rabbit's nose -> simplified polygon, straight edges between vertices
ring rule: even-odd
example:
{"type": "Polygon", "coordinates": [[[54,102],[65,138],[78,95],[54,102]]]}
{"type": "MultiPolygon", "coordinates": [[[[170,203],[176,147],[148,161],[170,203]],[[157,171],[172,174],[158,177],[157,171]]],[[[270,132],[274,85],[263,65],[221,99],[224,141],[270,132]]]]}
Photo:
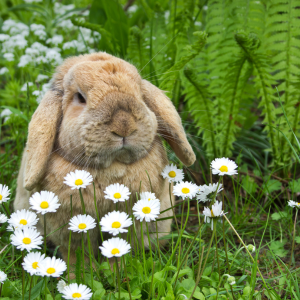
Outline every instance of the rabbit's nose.
{"type": "Polygon", "coordinates": [[[112,133],[121,137],[127,137],[137,130],[136,122],[135,121],[133,117],[130,113],[123,111],[118,111],[113,117],[113,122],[111,127],[111,131],[112,133]]]}

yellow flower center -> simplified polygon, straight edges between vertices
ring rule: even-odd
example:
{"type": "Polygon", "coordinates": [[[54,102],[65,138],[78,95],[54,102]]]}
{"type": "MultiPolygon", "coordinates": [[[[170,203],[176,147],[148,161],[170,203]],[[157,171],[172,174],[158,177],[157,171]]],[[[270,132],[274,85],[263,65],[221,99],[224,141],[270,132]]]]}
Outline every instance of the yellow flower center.
{"type": "Polygon", "coordinates": [[[171,171],[168,173],[169,177],[173,178],[176,177],[176,172],[175,171],[171,171]]]}
{"type": "Polygon", "coordinates": [[[82,295],[79,293],[73,293],[72,296],[74,298],[80,298],[82,295]]]}
{"type": "Polygon", "coordinates": [[[149,207],[143,207],[142,211],[143,211],[144,214],[149,214],[151,212],[151,208],[149,207]]]}
{"type": "Polygon", "coordinates": [[[49,205],[47,201],[42,201],[44,202],[41,202],[40,206],[42,209],[46,209],[50,206],[49,205]]]}
{"type": "Polygon", "coordinates": [[[187,194],[191,191],[187,188],[185,187],[183,188],[182,189],[182,193],[187,194]]]}
{"type": "Polygon", "coordinates": [[[152,200],[150,199],[152,198],[148,198],[148,201],[152,200]]]}
{"type": "Polygon", "coordinates": [[[19,223],[23,225],[27,225],[27,221],[25,219],[21,219],[19,223]]]}
{"type": "Polygon", "coordinates": [[[31,239],[26,237],[24,238],[23,239],[23,243],[26,244],[30,244],[31,243],[31,239]]]}
{"type": "Polygon", "coordinates": [[[32,268],[36,269],[40,266],[38,266],[38,262],[34,262],[33,264],[32,262],[32,268]]]}
{"type": "Polygon", "coordinates": [[[83,184],[83,183],[82,179],[76,179],[75,181],[75,185],[77,185],[78,186],[83,184]]]}
{"type": "Polygon", "coordinates": [[[215,217],[215,216],[212,209],[211,210],[211,217],[215,217]]]}
{"type": "Polygon", "coordinates": [[[80,223],[78,226],[79,229],[85,229],[87,227],[85,223],[80,223]]]}
{"type": "Polygon", "coordinates": [[[115,248],[113,250],[112,248],[111,254],[116,255],[114,254],[119,254],[120,253],[119,249],[115,248]]]}
{"type": "Polygon", "coordinates": [[[112,228],[119,228],[121,225],[121,223],[117,221],[116,221],[112,223],[112,228]]]}
{"type": "Polygon", "coordinates": [[[114,196],[114,198],[119,199],[121,198],[121,194],[120,193],[116,193],[112,196],[114,196]]]}
{"type": "Polygon", "coordinates": [[[218,169],[222,172],[228,172],[228,167],[224,165],[222,166],[218,169]]]}
{"type": "Polygon", "coordinates": [[[57,271],[53,268],[51,267],[47,269],[47,273],[50,274],[56,273],[54,272],[57,271]]]}
{"type": "Polygon", "coordinates": [[[0,201],[1,201],[3,197],[0,193],[0,201]]]}

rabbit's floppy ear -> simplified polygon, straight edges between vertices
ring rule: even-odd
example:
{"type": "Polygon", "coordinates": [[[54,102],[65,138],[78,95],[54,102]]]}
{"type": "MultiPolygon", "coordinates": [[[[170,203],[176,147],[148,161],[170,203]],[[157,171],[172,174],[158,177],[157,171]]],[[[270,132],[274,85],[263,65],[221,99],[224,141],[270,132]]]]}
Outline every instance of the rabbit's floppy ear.
{"type": "Polygon", "coordinates": [[[181,121],[180,117],[171,101],[162,91],[152,84],[146,80],[142,80],[141,89],[142,87],[143,98],[146,104],[155,114],[157,118],[158,122],[158,132],[169,144],[175,153],[182,163],[188,166],[192,165],[195,161],[196,157],[190,145],[187,140],[181,121]]]}
{"type": "Polygon", "coordinates": [[[44,174],[47,163],[53,147],[58,126],[62,116],[62,91],[54,90],[49,90],[45,95],[32,117],[29,126],[28,137],[26,149],[26,157],[27,155],[24,178],[24,187],[28,190],[32,190],[42,177],[44,174]]]}

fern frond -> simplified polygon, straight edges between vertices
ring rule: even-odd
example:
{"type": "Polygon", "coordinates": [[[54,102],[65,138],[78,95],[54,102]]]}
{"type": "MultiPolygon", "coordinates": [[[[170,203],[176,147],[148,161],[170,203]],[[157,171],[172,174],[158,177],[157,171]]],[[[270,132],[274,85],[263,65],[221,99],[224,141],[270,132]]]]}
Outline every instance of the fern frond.
{"type": "Polygon", "coordinates": [[[201,82],[193,70],[189,69],[185,69],[184,74],[188,80],[190,84],[186,85],[185,92],[185,100],[188,106],[190,112],[193,117],[196,124],[198,128],[198,135],[203,134],[203,143],[206,147],[206,154],[209,159],[212,159],[213,157],[217,157],[218,153],[217,154],[215,135],[213,107],[213,103],[210,97],[208,92],[207,87],[200,83],[201,82]]]}
{"type": "Polygon", "coordinates": [[[237,135],[241,128],[243,117],[240,111],[240,103],[243,96],[245,86],[247,82],[253,71],[252,64],[247,62],[247,56],[243,53],[239,55],[235,61],[229,65],[229,69],[227,74],[224,80],[223,93],[223,103],[224,107],[219,110],[223,111],[221,115],[221,125],[223,129],[220,129],[220,143],[222,156],[229,157],[232,155],[233,144],[237,137],[237,135]]]}
{"type": "MultiPolygon", "coordinates": [[[[300,70],[300,41],[298,33],[300,29],[300,12],[298,8],[300,5],[300,0],[273,0],[269,7],[269,13],[267,21],[266,36],[268,50],[272,53],[272,60],[274,74],[274,78],[278,83],[278,89],[281,95],[281,100],[289,122],[295,128],[295,132],[300,128],[298,103],[300,96],[300,92],[297,86],[300,70]]],[[[284,164],[289,163],[292,153],[291,148],[284,137],[280,134],[278,143],[281,145],[281,154],[276,158],[284,164]]],[[[287,137],[289,141],[294,141],[293,133],[289,128],[280,108],[280,106],[277,111],[278,119],[277,123],[281,130],[287,137]]],[[[272,92],[277,96],[276,89],[272,92]]]]}
{"type": "Polygon", "coordinates": [[[207,36],[205,32],[194,32],[194,36],[195,35],[197,39],[195,43],[190,46],[186,46],[185,49],[187,53],[187,54],[181,57],[179,61],[175,63],[175,65],[170,68],[166,73],[162,75],[161,80],[162,80],[159,87],[163,90],[171,91],[173,87],[173,80],[175,80],[178,75],[178,72],[183,69],[185,65],[197,55],[201,51],[205,44],[207,36]]]}
{"type": "Polygon", "coordinates": [[[266,56],[256,51],[260,44],[259,40],[255,34],[247,34],[243,32],[238,32],[235,36],[236,41],[243,50],[246,55],[249,62],[253,64],[256,74],[255,80],[257,87],[259,90],[259,95],[258,95],[261,99],[259,107],[262,107],[262,113],[264,116],[263,123],[267,124],[264,130],[266,130],[269,136],[271,145],[271,149],[275,158],[278,158],[278,142],[276,138],[276,130],[267,125],[275,126],[277,121],[274,103],[276,99],[273,94],[272,87],[273,80],[270,74],[269,66],[269,62],[266,56]]]}

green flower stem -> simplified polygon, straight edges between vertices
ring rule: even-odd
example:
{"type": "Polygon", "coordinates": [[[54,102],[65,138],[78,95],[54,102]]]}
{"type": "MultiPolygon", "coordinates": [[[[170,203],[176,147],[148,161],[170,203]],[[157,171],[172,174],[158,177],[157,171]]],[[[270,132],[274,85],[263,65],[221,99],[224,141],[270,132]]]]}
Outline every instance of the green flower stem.
{"type": "Polygon", "coordinates": [[[204,247],[203,245],[201,253],[200,260],[197,273],[196,281],[198,281],[199,275],[200,277],[200,273],[203,257],[204,251],[204,247]]]}
{"type": "Polygon", "coordinates": [[[159,239],[158,235],[158,231],[157,220],[155,221],[156,225],[156,232],[157,244],[158,254],[160,266],[162,266],[161,260],[160,249],[159,239]]]}
{"type": "MultiPolygon", "coordinates": [[[[220,270],[219,255],[218,249],[217,234],[217,229],[216,231],[217,225],[217,218],[215,218],[212,220],[214,223],[214,232],[216,248],[216,253],[217,259],[218,269],[219,277],[221,273],[220,270]]],[[[216,299],[218,299],[219,292],[219,288],[217,291],[217,294],[216,299]]]]}
{"type": "Polygon", "coordinates": [[[289,264],[289,266],[291,265],[294,252],[295,239],[296,227],[297,218],[298,212],[298,208],[296,208],[296,211],[294,223],[293,236],[292,247],[291,252],[291,256],[289,264]]]}
{"type": "Polygon", "coordinates": [[[215,234],[216,226],[214,226],[213,231],[207,252],[204,263],[203,267],[199,276],[198,277],[197,282],[196,280],[195,286],[189,299],[190,300],[192,299],[193,295],[195,292],[201,278],[204,270],[205,268],[206,263],[209,255],[213,239],[215,234]]]}
{"type": "Polygon", "coordinates": [[[52,277],[50,278],[51,282],[51,294],[53,299],[55,299],[54,289],[53,282],[54,278],[52,277]]]}
{"type": "Polygon", "coordinates": [[[153,260],[152,251],[151,243],[149,231],[148,224],[148,222],[146,222],[147,235],[148,237],[149,247],[151,260],[153,260]]]}
{"type": "Polygon", "coordinates": [[[44,214],[44,252],[46,256],[46,247],[47,249],[46,242],[46,214],[44,214]]]}
{"type": "Polygon", "coordinates": [[[173,213],[173,215],[176,225],[178,234],[179,236],[179,228],[175,212],[175,209],[172,202],[172,196],[171,189],[172,185],[170,181],[169,186],[169,190],[170,202],[173,213]]]}
{"type": "MultiPolygon", "coordinates": [[[[91,245],[89,234],[89,231],[87,231],[88,246],[89,252],[90,267],[91,279],[91,288],[93,291],[93,279],[94,281],[93,274],[93,269],[92,260],[91,245]]],[[[93,293],[92,299],[94,299],[94,295],[93,293]]]]}
{"type": "Polygon", "coordinates": [[[144,236],[143,227],[143,220],[141,223],[141,236],[142,248],[143,260],[144,266],[145,278],[147,278],[148,274],[147,276],[148,271],[147,273],[146,263],[145,252],[144,241],[143,234],[144,236]]]}
{"type": "MultiPolygon", "coordinates": [[[[68,278],[68,284],[70,284],[70,254],[71,242],[71,238],[72,232],[70,229],[69,235],[68,252],[67,268],[68,278]]],[[[70,200],[71,214],[71,218],[73,217],[72,204],[72,195],[70,195],[70,200]]]]}
{"type": "Polygon", "coordinates": [[[115,256],[115,260],[117,272],[118,286],[118,299],[120,300],[120,294],[121,290],[120,281],[120,275],[118,261],[116,257],[115,256]]]}
{"type": "Polygon", "coordinates": [[[83,281],[84,285],[86,283],[85,276],[85,262],[84,257],[85,259],[84,250],[84,234],[82,231],[82,259],[83,275],[83,281]]]}
{"type": "MultiPolygon", "coordinates": [[[[3,284],[1,282],[0,289],[0,298],[2,294],[2,288],[3,284]]],[[[29,296],[29,300],[30,300],[30,294],[29,296]]]]}
{"type": "Polygon", "coordinates": [[[123,260],[125,273],[127,285],[129,295],[130,299],[131,300],[132,300],[130,287],[129,283],[129,279],[127,273],[127,269],[126,265],[125,256],[123,256],[123,260]]]}
{"type": "Polygon", "coordinates": [[[45,283],[45,289],[44,287],[45,298],[43,299],[47,300],[47,276],[44,277],[45,283]]]}
{"type": "MultiPolygon", "coordinates": [[[[32,277],[31,275],[30,284],[29,291],[29,295],[28,300],[30,300],[31,294],[32,285],[34,274],[32,277]]],[[[0,293],[0,298],[1,296],[1,291],[0,293]]],[[[1,287],[2,289],[2,284],[1,287]]]]}
{"type": "Polygon", "coordinates": [[[152,289],[153,285],[154,275],[155,263],[153,260],[152,272],[151,281],[150,288],[148,296],[148,300],[150,300],[152,293],[152,289]]]}
{"type": "MultiPolygon", "coordinates": [[[[22,300],[24,300],[25,292],[25,272],[23,267],[22,269],[22,300]]],[[[26,250],[23,250],[22,253],[22,263],[24,260],[24,253],[25,255],[24,251],[26,250]]]]}
{"type": "Polygon", "coordinates": [[[228,272],[230,273],[231,268],[233,263],[234,263],[235,259],[239,253],[240,253],[243,248],[244,250],[244,247],[241,247],[236,253],[232,260],[231,264],[230,264],[228,272]]]}
{"type": "MultiPolygon", "coordinates": [[[[253,263],[255,263],[255,262],[251,254],[243,241],[237,232],[234,227],[226,216],[227,215],[223,215],[223,216],[229,224],[239,239],[240,241],[243,245],[247,252],[253,263]]],[[[265,286],[265,287],[269,293],[269,295],[271,299],[272,300],[273,300],[272,294],[270,293],[269,289],[259,268],[257,264],[257,269],[260,275],[265,286]]]]}
{"type": "Polygon", "coordinates": [[[80,187],[79,190],[80,197],[82,208],[83,214],[86,214],[84,201],[81,189],[80,187]]]}

